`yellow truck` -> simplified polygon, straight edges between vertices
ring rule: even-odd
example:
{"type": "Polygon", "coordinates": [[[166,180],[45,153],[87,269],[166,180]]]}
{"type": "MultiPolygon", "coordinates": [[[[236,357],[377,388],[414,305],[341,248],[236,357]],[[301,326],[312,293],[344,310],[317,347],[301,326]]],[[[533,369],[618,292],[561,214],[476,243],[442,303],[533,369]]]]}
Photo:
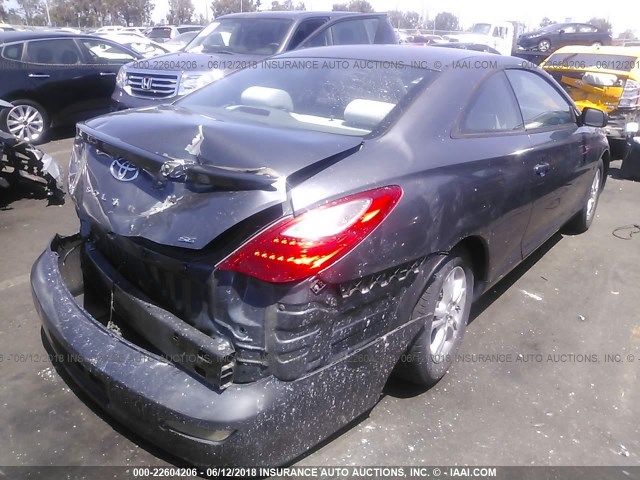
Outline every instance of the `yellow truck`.
{"type": "Polygon", "coordinates": [[[541,67],[555,78],[565,89],[581,109],[588,107],[596,108],[608,112],[609,122],[605,129],[614,155],[624,158],[622,169],[623,175],[640,179],[640,47],[600,46],[567,46],[558,50],[541,63],[541,67]]]}

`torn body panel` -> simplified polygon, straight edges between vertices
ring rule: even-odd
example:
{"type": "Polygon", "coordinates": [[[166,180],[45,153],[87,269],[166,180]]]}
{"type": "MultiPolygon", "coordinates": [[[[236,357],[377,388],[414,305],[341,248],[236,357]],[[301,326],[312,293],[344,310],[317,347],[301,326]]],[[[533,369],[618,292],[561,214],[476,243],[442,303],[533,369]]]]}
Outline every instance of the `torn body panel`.
{"type": "Polygon", "coordinates": [[[156,108],[156,121],[146,130],[144,112],[128,114],[129,122],[106,122],[99,118],[80,126],[70,166],[70,189],[81,216],[99,224],[115,234],[130,237],[140,237],[157,243],[196,250],[200,250],[225,231],[251,216],[278,205],[288,211],[286,178],[295,174],[360,145],[362,139],[311,132],[300,132],[295,135],[285,134],[276,129],[223,122],[171,107],[156,108]],[[163,142],[164,150],[158,150],[157,136],[171,137],[171,142],[163,142]],[[176,114],[184,118],[180,126],[173,123],[176,114]],[[255,139],[256,129],[263,134],[255,139]],[[252,142],[245,141],[251,134],[252,142]]]}
{"type": "MultiPolygon", "coordinates": [[[[407,344],[422,326],[416,319],[400,325],[398,319],[405,318],[440,259],[436,256],[406,270],[416,280],[375,294],[382,303],[389,306],[387,319],[375,326],[381,319],[372,317],[373,308],[357,316],[358,302],[352,297],[367,294],[350,287],[335,293],[344,299],[342,307],[354,311],[354,322],[342,322],[333,327],[334,349],[324,353],[315,347],[315,338],[300,333],[300,327],[314,330],[316,322],[325,323],[323,314],[316,316],[293,306],[278,307],[265,315],[267,322],[278,333],[266,342],[272,374],[248,383],[233,383],[222,389],[175,359],[180,355],[166,355],[156,349],[146,348],[134,336],[118,334],[89,312],[96,309],[87,305],[89,279],[96,278],[87,273],[86,258],[80,255],[83,242],[79,236],[55,239],[34,265],[31,278],[33,294],[49,344],[70,376],[101,408],[153,443],[196,465],[279,465],[290,461],[374,406],[390,373],[407,344]],[[312,370],[291,367],[311,362],[313,356],[327,357],[329,361],[312,370]],[[350,336],[356,338],[339,358],[331,354],[350,336]],[[287,379],[279,379],[278,372],[296,372],[287,379]],[[307,350],[299,348],[301,340],[308,341],[307,350]]],[[[150,305],[150,317],[165,316],[158,308],[134,296],[127,283],[117,279],[115,286],[127,312],[133,302],[144,308],[150,305]]],[[[240,342],[231,337],[217,340],[222,353],[228,355],[227,342],[236,344],[236,354],[240,356],[240,342]]],[[[184,324],[181,339],[188,340],[188,325],[184,324]]],[[[163,336],[152,328],[146,335],[163,336]]],[[[397,281],[390,274],[388,287],[397,281]]]]}

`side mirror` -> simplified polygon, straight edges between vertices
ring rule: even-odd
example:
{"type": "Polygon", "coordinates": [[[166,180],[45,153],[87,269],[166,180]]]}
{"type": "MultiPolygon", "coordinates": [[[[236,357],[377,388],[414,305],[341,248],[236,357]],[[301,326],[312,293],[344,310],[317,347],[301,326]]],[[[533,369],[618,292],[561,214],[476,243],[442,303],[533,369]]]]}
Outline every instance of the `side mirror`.
{"type": "Polygon", "coordinates": [[[602,128],[606,126],[608,122],[608,115],[603,111],[595,108],[585,107],[582,112],[580,117],[582,126],[583,125],[602,128]]]}
{"type": "Polygon", "coordinates": [[[565,32],[565,30],[563,29],[561,29],[557,32],[560,34],[564,34],[565,32]]]}

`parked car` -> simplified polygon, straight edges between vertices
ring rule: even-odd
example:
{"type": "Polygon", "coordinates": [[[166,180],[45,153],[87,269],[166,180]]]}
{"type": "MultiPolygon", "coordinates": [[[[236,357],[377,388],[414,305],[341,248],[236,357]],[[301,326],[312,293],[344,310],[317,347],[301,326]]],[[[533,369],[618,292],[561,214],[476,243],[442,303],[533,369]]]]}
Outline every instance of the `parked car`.
{"type": "Polygon", "coordinates": [[[494,54],[500,55],[500,52],[493,48],[487,45],[475,43],[457,42],[447,42],[443,43],[435,43],[431,46],[450,48],[469,50],[494,54]]]}
{"type": "Polygon", "coordinates": [[[121,26],[104,26],[95,30],[94,33],[99,34],[114,32],[123,30],[125,28],[121,26]]]}
{"type": "Polygon", "coordinates": [[[511,21],[485,21],[487,22],[474,23],[468,32],[457,33],[445,35],[444,38],[451,42],[459,42],[469,44],[475,44],[486,45],[496,50],[503,55],[511,55],[516,46],[516,40],[519,26],[517,22],[511,21]]]}
{"type": "Polygon", "coordinates": [[[542,52],[549,52],[564,46],[573,45],[590,45],[594,46],[611,45],[612,41],[611,33],[600,28],[589,24],[573,23],[562,23],[551,25],[543,28],[525,33],[519,36],[518,41],[518,46],[523,49],[536,49],[542,52]]]}
{"type": "Polygon", "coordinates": [[[176,26],[166,25],[164,26],[156,26],[149,29],[146,33],[147,36],[157,42],[162,43],[174,38],[183,33],[194,31],[199,33],[204,27],[200,25],[184,25],[176,26]]]}
{"type": "Polygon", "coordinates": [[[16,30],[13,26],[5,24],[0,24],[0,32],[7,31],[14,31],[16,30]]]}
{"type": "Polygon", "coordinates": [[[168,41],[163,43],[163,47],[167,49],[168,52],[176,52],[183,49],[185,47],[196,37],[199,32],[192,31],[183,33],[168,41]]]}
{"type": "Polygon", "coordinates": [[[160,44],[145,36],[139,35],[131,35],[130,32],[122,32],[121,31],[98,35],[102,38],[105,38],[124,46],[134,51],[143,57],[148,58],[164,54],[169,53],[169,49],[165,48],[165,44],[160,44]]]}
{"type": "Polygon", "coordinates": [[[0,112],[0,129],[20,137],[28,132],[28,141],[42,140],[52,125],[73,123],[92,115],[108,111],[117,72],[123,64],[143,57],[134,51],[111,41],[93,36],[44,31],[0,32],[0,57],[2,76],[0,83],[0,97],[14,105],[14,109],[7,109],[0,112]]]}
{"type": "Polygon", "coordinates": [[[561,84],[580,108],[596,108],[608,113],[609,122],[605,129],[612,150],[617,158],[624,157],[623,166],[624,171],[632,168],[637,172],[633,176],[640,178],[640,47],[615,47],[611,46],[599,47],[572,46],[559,49],[540,65],[561,84]]]}
{"type": "Polygon", "coordinates": [[[126,65],[120,70],[112,98],[114,110],[169,103],[240,68],[251,67],[270,56],[300,47],[345,44],[397,43],[395,34],[386,14],[367,14],[342,12],[279,11],[266,11],[253,13],[230,14],[218,18],[197,35],[184,51],[158,57],[152,62],[136,62],[126,65]]]}
{"type": "Polygon", "coordinates": [[[402,43],[404,43],[415,46],[425,46],[430,45],[435,43],[439,43],[446,42],[441,36],[437,35],[430,35],[415,35],[407,36],[402,43]]]}
{"type": "Polygon", "coordinates": [[[472,303],[568,222],[578,232],[590,228],[610,161],[602,111],[585,108],[581,114],[569,96],[545,71],[522,67],[520,59],[452,49],[402,46],[358,45],[296,50],[238,71],[170,105],[119,112],[80,124],[70,163],[69,188],[81,223],[80,234],[55,238],[32,268],[31,284],[47,342],[75,383],[109,414],[150,441],[195,465],[276,465],[288,462],[374,407],[391,372],[424,386],[432,386],[446,373],[462,340],[472,303]],[[460,61],[490,60],[496,69],[463,69],[450,67],[460,61]],[[439,70],[410,66],[440,64],[439,70]]]}

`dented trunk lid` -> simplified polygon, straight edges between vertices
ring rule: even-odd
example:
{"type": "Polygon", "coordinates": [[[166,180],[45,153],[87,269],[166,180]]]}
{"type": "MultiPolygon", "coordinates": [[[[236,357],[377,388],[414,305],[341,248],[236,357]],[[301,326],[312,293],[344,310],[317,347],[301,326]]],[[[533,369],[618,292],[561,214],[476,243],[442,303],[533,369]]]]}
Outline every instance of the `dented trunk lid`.
{"type": "Polygon", "coordinates": [[[358,150],[363,138],[319,132],[276,128],[257,124],[223,121],[168,105],[153,108],[122,112],[94,119],[79,125],[70,167],[70,190],[81,216],[98,223],[106,230],[122,236],[144,238],[158,244],[200,250],[222,233],[251,216],[279,204],[287,211],[287,192],[288,188],[358,150]]]}

